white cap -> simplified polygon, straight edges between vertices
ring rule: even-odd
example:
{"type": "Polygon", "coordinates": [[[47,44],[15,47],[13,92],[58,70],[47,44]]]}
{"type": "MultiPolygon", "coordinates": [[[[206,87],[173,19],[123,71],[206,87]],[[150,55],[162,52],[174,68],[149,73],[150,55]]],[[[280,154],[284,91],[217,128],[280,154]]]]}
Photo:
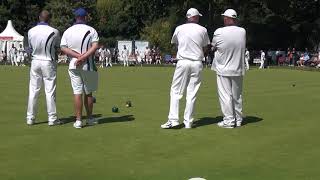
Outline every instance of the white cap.
{"type": "Polygon", "coordinates": [[[223,14],[220,15],[232,18],[237,18],[237,14],[235,10],[231,9],[227,9],[223,14]]]}
{"type": "Polygon", "coordinates": [[[189,18],[193,17],[194,16],[202,16],[202,14],[200,14],[198,10],[194,8],[190,8],[187,12],[186,17],[189,18]]]}

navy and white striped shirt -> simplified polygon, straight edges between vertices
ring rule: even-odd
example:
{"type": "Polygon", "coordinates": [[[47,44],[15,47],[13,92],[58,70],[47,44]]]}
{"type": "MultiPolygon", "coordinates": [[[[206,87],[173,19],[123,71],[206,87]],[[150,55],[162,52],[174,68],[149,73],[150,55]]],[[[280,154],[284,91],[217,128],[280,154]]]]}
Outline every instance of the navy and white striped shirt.
{"type": "Polygon", "coordinates": [[[28,31],[28,40],[29,48],[32,49],[32,60],[55,61],[57,60],[56,49],[59,47],[60,35],[58,30],[52,27],[45,23],[39,23],[38,25],[32,28],[28,31]]]}
{"type": "MultiPolygon", "coordinates": [[[[61,48],[66,47],[80,54],[83,54],[88,51],[94,42],[98,42],[99,40],[98,34],[94,28],[85,24],[75,24],[66,30],[63,35],[61,39],[61,45],[60,43],[61,48]]],[[[83,65],[82,69],[86,71],[95,71],[97,70],[95,64],[93,54],[83,65]]],[[[74,64],[77,59],[72,57],[69,65],[69,69],[76,69],[76,67],[74,64]]]]}

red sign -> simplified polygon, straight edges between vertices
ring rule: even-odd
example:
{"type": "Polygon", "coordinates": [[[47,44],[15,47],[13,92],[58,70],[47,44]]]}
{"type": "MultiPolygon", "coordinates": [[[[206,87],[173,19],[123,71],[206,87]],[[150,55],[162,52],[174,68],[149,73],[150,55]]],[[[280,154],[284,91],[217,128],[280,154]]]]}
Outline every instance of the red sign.
{"type": "Polygon", "coordinates": [[[0,36],[0,40],[13,40],[13,37],[5,36],[0,36]]]}

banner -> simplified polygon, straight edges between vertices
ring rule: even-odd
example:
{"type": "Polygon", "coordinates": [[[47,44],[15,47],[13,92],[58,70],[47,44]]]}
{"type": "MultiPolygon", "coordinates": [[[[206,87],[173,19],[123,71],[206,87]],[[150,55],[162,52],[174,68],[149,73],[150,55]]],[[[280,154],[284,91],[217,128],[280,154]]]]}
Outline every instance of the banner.
{"type": "Polygon", "coordinates": [[[133,47],[132,41],[118,41],[118,48],[120,57],[119,58],[120,61],[124,61],[123,60],[121,56],[121,52],[123,51],[125,45],[126,47],[126,49],[129,50],[129,55],[131,55],[132,51],[132,45],[133,47]]]}
{"type": "Polygon", "coordinates": [[[147,41],[135,41],[136,52],[137,50],[139,53],[140,54],[144,54],[145,50],[147,49],[145,48],[149,46],[149,42],[147,41]]]}

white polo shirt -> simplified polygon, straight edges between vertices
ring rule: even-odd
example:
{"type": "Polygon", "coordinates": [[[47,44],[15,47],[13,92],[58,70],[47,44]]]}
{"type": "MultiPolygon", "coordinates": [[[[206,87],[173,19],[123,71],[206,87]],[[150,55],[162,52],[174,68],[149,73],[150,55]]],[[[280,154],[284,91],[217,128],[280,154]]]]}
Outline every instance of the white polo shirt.
{"type": "Polygon", "coordinates": [[[245,57],[248,61],[250,58],[250,52],[247,50],[245,53],[245,57]]]}
{"type": "Polygon", "coordinates": [[[122,57],[125,58],[129,57],[129,50],[127,49],[123,49],[121,53],[122,57]]]}
{"type": "Polygon", "coordinates": [[[265,61],[265,53],[263,52],[261,52],[261,58],[260,56],[261,61],[265,61]]]}
{"type": "Polygon", "coordinates": [[[209,37],[208,36],[207,29],[198,24],[194,23],[188,23],[179,26],[176,28],[171,41],[172,44],[176,44],[178,45],[177,60],[185,60],[202,61],[204,57],[204,55],[203,48],[208,46],[210,43],[209,37]]]}
{"type": "Polygon", "coordinates": [[[243,28],[235,26],[225,26],[227,27],[220,28],[215,31],[212,42],[212,46],[216,49],[215,56],[214,60],[212,64],[212,70],[216,71],[217,74],[223,76],[241,76],[245,74],[245,67],[244,63],[245,58],[246,38],[246,32],[243,28]]]}
{"type": "Polygon", "coordinates": [[[101,58],[105,58],[107,55],[107,50],[105,49],[100,48],[98,51],[99,53],[101,58]]]}
{"type": "MultiPolygon", "coordinates": [[[[94,42],[98,42],[99,40],[98,34],[94,28],[85,24],[75,24],[66,30],[63,35],[61,39],[61,45],[60,43],[61,48],[66,47],[80,54],[82,54],[88,51],[94,42]]],[[[89,57],[87,61],[83,64],[82,69],[86,71],[97,71],[94,60],[94,55],[93,55],[89,57]]],[[[75,62],[77,58],[70,57],[71,59],[69,66],[69,69],[76,69],[75,62]]]]}
{"type": "Polygon", "coordinates": [[[58,30],[52,27],[45,23],[39,23],[38,25],[32,28],[28,31],[28,42],[29,46],[32,50],[32,60],[52,61],[56,61],[57,57],[56,50],[59,46],[60,35],[58,30]]]}
{"type": "Polygon", "coordinates": [[[14,47],[9,50],[9,55],[12,57],[17,55],[17,49],[14,47]]]}

